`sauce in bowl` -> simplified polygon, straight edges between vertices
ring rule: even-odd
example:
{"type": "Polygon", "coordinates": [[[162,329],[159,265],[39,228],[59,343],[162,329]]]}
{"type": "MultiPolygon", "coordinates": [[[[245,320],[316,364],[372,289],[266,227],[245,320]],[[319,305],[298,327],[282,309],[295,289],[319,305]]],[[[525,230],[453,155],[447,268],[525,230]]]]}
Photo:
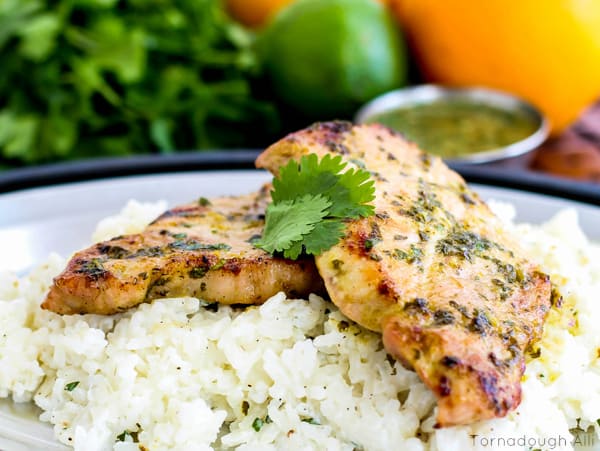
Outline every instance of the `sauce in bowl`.
{"type": "Polygon", "coordinates": [[[446,158],[453,158],[468,153],[478,152],[500,148],[522,140],[533,134],[539,126],[531,116],[525,112],[516,110],[508,110],[486,104],[459,100],[442,99],[430,103],[407,106],[377,114],[370,118],[367,122],[379,122],[402,133],[409,139],[415,142],[423,149],[446,158]]]}
{"type": "Polygon", "coordinates": [[[422,85],[390,92],[375,99],[363,107],[357,114],[356,121],[360,123],[380,123],[400,132],[424,150],[448,160],[478,163],[516,156],[531,150],[544,141],[548,131],[546,121],[534,107],[515,97],[505,93],[481,88],[448,88],[432,85],[422,85]]]}

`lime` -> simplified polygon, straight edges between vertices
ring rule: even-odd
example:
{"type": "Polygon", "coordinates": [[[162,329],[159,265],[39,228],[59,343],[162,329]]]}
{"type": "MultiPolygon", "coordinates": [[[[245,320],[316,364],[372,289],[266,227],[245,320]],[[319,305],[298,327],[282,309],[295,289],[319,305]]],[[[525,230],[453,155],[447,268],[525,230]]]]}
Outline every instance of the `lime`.
{"type": "Polygon", "coordinates": [[[283,102],[312,119],[330,119],[335,116],[346,117],[352,114],[359,105],[381,93],[406,84],[406,50],[401,34],[387,10],[375,0],[298,0],[281,10],[263,32],[259,41],[262,58],[274,91],[283,102]]]}

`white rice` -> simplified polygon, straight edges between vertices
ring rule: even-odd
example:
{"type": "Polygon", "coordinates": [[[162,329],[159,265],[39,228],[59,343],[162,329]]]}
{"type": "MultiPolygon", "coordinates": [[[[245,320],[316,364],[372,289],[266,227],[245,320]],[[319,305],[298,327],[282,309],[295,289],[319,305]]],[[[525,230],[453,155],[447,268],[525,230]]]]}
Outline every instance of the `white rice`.
{"type": "MultiPolygon", "coordinates": [[[[0,397],[10,397],[17,402],[33,401],[44,410],[41,420],[53,423],[56,439],[79,450],[207,450],[211,449],[262,450],[465,450],[586,449],[576,444],[598,442],[600,410],[600,335],[595,330],[600,321],[600,246],[589,243],[578,227],[575,210],[565,210],[544,226],[512,225],[526,247],[538,259],[565,296],[563,308],[551,312],[540,347],[542,355],[528,363],[523,385],[523,402],[517,410],[504,418],[468,426],[434,430],[435,399],[413,373],[387,358],[379,336],[350,322],[330,303],[314,295],[307,300],[287,299],[280,293],[261,306],[238,310],[222,306],[215,312],[198,299],[187,298],[160,300],[114,316],[60,316],[38,308],[52,279],[64,266],[65,260],[55,254],[24,278],[0,272],[0,397]],[[572,432],[576,427],[587,432],[572,432]]],[[[139,230],[165,207],[164,203],[148,204],[129,203],[119,215],[102,221],[93,237],[97,240],[139,230]]],[[[510,221],[511,206],[494,203],[494,209],[510,221]]]]}

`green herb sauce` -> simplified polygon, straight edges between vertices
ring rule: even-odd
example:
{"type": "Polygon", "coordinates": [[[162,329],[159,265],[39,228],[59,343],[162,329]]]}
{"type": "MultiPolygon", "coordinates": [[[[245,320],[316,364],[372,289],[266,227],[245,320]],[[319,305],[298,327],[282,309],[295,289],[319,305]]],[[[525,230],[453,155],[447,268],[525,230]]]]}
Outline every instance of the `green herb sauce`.
{"type": "Polygon", "coordinates": [[[533,134],[537,128],[536,121],[523,111],[508,110],[482,103],[446,99],[424,104],[417,104],[384,112],[370,118],[368,122],[379,122],[402,133],[428,152],[447,158],[494,149],[512,144],[533,134]]]}

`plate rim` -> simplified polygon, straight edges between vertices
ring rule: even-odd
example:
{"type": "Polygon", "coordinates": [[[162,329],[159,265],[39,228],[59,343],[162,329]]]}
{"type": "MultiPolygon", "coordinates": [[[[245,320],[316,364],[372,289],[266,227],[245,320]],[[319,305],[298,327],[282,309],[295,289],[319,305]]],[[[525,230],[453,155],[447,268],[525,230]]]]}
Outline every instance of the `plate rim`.
{"type": "MultiPolygon", "coordinates": [[[[40,187],[134,175],[147,175],[180,172],[246,169],[255,169],[254,161],[262,150],[256,149],[233,149],[231,150],[189,151],[164,155],[155,154],[120,157],[106,157],[55,163],[9,170],[0,173],[0,194],[40,187]]],[[[552,196],[600,206],[600,185],[590,182],[584,182],[506,166],[473,165],[450,162],[449,166],[461,174],[467,182],[513,189],[552,196]]]]}

